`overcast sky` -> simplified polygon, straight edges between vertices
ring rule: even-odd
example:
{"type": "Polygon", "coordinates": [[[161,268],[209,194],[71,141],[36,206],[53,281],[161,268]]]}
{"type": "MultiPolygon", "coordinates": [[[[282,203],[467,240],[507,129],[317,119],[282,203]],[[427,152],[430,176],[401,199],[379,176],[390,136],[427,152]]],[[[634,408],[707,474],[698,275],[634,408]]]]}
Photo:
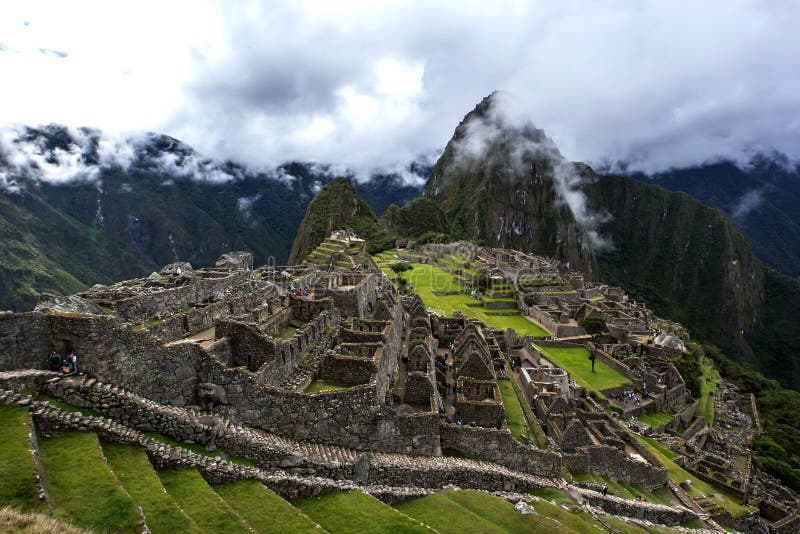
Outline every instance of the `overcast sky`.
{"type": "Polygon", "coordinates": [[[0,5],[0,123],[58,124],[95,126],[111,133],[149,131],[171,134],[209,155],[263,167],[289,160],[329,162],[357,169],[391,168],[442,149],[464,114],[495,88],[510,91],[525,114],[552,137],[566,158],[591,162],[620,159],[650,171],[723,157],[742,158],[753,151],[774,148],[800,158],[800,1],[527,2],[511,3],[463,2],[239,2],[36,2],[28,0],[0,5]]]}

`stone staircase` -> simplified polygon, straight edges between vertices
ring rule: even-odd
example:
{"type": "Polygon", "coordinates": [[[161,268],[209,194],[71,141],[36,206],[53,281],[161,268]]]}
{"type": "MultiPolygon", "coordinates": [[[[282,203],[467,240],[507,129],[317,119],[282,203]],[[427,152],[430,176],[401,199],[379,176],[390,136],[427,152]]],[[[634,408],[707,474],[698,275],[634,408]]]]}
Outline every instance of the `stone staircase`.
{"type": "MultiPolygon", "coordinates": [[[[197,469],[210,484],[218,484],[237,480],[250,479],[258,481],[284,499],[292,499],[345,491],[361,491],[390,504],[439,492],[445,489],[458,489],[458,485],[442,487],[410,484],[403,479],[394,484],[388,476],[381,477],[385,483],[379,484],[289,472],[282,469],[240,465],[222,458],[209,457],[152,438],[139,431],[106,417],[66,411],[46,401],[39,401],[14,391],[0,390],[0,403],[26,406],[32,415],[37,432],[44,434],[65,431],[94,432],[105,442],[142,447],[155,469],[197,469]]],[[[302,447],[303,453],[332,463],[348,461],[367,469],[391,471],[393,467],[410,468],[417,472],[421,469],[439,470],[443,468],[474,469],[476,474],[488,469],[499,469],[498,477],[521,476],[492,463],[455,458],[414,457],[400,454],[375,453],[367,454],[347,449],[317,444],[301,443],[276,437],[287,444],[302,447]]],[[[568,493],[578,492],[596,508],[607,513],[670,524],[683,512],[679,509],[647,503],[643,504],[614,497],[603,497],[598,493],[569,486],[562,481],[547,481],[568,493]]],[[[527,494],[512,490],[495,489],[486,492],[513,502],[536,499],[527,494]]],[[[541,482],[537,477],[530,477],[532,481],[541,482]]]]}
{"type": "MultiPolygon", "coordinates": [[[[46,384],[46,391],[63,401],[79,408],[88,408],[142,431],[157,431],[179,441],[189,440],[202,445],[213,445],[233,456],[245,458],[264,468],[278,468],[302,475],[319,475],[337,479],[352,478],[354,469],[363,451],[313,442],[298,441],[234,423],[218,415],[174,406],[162,405],[134,394],[119,387],[86,377],[61,377],[53,379],[46,384]]],[[[368,452],[366,460],[369,466],[369,484],[379,484],[390,481],[391,485],[420,484],[435,487],[450,485],[493,491],[551,486],[560,487],[560,480],[522,473],[488,461],[451,457],[414,456],[395,453],[368,452]]],[[[0,385],[4,382],[0,372],[0,385]]]]}

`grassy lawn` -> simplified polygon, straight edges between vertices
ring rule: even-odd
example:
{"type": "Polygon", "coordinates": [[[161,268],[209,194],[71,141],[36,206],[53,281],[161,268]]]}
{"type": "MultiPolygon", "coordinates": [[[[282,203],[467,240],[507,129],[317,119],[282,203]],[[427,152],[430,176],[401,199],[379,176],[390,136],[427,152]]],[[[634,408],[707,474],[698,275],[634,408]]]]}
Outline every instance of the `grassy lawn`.
{"type": "Polygon", "coordinates": [[[286,501],[255,480],[242,480],[234,482],[212,486],[215,492],[259,533],[273,533],[277,534],[285,532],[299,533],[308,532],[319,532],[317,525],[286,501]]]}
{"type": "Polygon", "coordinates": [[[175,532],[203,532],[199,527],[180,509],[171,496],[166,493],[157,474],[153,468],[144,450],[138,447],[117,445],[103,442],[103,451],[111,468],[126,490],[142,509],[148,527],[153,534],[162,533],[169,534],[175,532]]]}
{"type": "Polygon", "coordinates": [[[28,510],[36,508],[39,503],[37,496],[38,492],[35,485],[36,467],[29,443],[30,421],[27,409],[19,406],[1,404],[0,409],[0,505],[10,505],[22,510],[28,510]]]}
{"type": "Polygon", "coordinates": [[[591,363],[588,349],[584,347],[569,348],[547,347],[537,345],[536,347],[556,364],[568,371],[574,380],[591,391],[597,391],[622,385],[630,382],[627,378],[607,365],[598,358],[595,363],[595,372],[591,372],[591,363]]]}
{"type": "Polygon", "coordinates": [[[634,434],[657,458],[668,470],[670,479],[677,484],[685,480],[691,480],[692,483],[688,494],[693,497],[705,495],[709,496],[709,499],[723,507],[735,517],[743,513],[748,509],[739,504],[737,499],[713,487],[701,480],[695,477],[673,462],[664,452],[665,448],[655,446],[652,439],[647,439],[634,434]]]}
{"type": "Polygon", "coordinates": [[[528,435],[528,428],[522,412],[522,409],[517,398],[510,380],[504,379],[497,380],[498,386],[502,395],[504,409],[508,426],[511,433],[520,443],[527,443],[527,440],[523,438],[523,435],[528,435]]]}
{"type": "Polygon", "coordinates": [[[675,416],[662,412],[653,412],[655,413],[643,414],[638,416],[638,420],[649,425],[653,428],[657,428],[673,421],[675,416]]]}
{"type": "Polygon", "coordinates": [[[591,527],[587,524],[581,524],[582,530],[566,528],[546,515],[523,515],[516,511],[513,504],[497,497],[471,490],[463,490],[438,493],[396,504],[397,509],[443,533],[451,532],[478,533],[492,534],[497,533],[552,532],[570,533],[575,532],[588,532],[591,527]]]}
{"type": "Polygon", "coordinates": [[[165,488],[187,515],[193,519],[195,523],[208,532],[243,533],[250,531],[249,527],[208,485],[196,469],[182,469],[180,470],[163,470],[158,473],[165,488]]]}
{"type": "Polygon", "coordinates": [[[304,393],[314,393],[324,391],[332,391],[337,390],[348,389],[350,386],[345,385],[319,379],[314,380],[305,388],[304,393]]]}
{"type": "MultiPolygon", "coordinates": [[[[541,336],[549,335],[546,331],[525,318],[521,314],[506,316],[497,316],[487,315],[487,310],[481,307],[475,308],[467,305],[481,302],[466,294],[446,295],[435,295],[433,291],[445,292],[450,291],[458,291],[462,289],[454,280],[453,275],[434,265],[418,263],[412,263],[414,269],[401,274],[413,287],[414,292],[418,294],[428,308],[444,316],[452,316],[455,311],[461,311],[465,316],[478,319],[489,327],[501,329],[514,328],[518,335],[541,336]]],[[[397,276],[387,267],[395,261],[378,264],[391,280],[397,276]]],[[[504,298],[495,300],[510,300],[504,298]]]]}
{"type": "MultiPolygon", "coordinates": [[[[586,511],[574,509],[571,511],[566,510],[561,506],[545,501],[539,501],[531,503],[538,513],[559,523],[561,530],[554,530],[554,532],[575,532],[579,533],[598,532],[607,532],[607,530],[586,511]]],[[[546,533],[550,530],[544,530],[546,533]]]]}
{"type": "Polygon", "coordinates": [[[319,497],[293,500],[292,504],[297,507],[323,528],[333,533],[425,533],[430,534],[430,529],[426,526],[366,494],[356,491],[327,494],[319,497]]]}
{"type": "Polygon", "coordinates": [[[564,503],[568,504],[573,502],[571,499],[558,489],[551,487],[543,487],[524,492],[555,503],[564,503]]]}
{"type": "Polygon", "coordinates": [[[47,492],[56,513],[78,526],[101,532],[140,532],[139,517],[136,507],[102,457],[97,436],[93,433],[73,432],[39,440],[40,459],[44,469],[44,478],[47,492]]]}
{"type": "Polygon", "coordinates": [[[660,452],[664,456],[670,459],[674,459],[680,456],[679,454],[669,449],[664,446],[659,442],[653,438],[648,437],[644,436],[638,436],[640,440],[644,441],[652,448],[654,448],[660,452]]]}
{"type": "Polygon", "coordinates": [[[714,417],[714,403],[716,387],[719,380],[719,374],[710,361],[705,361],[702,367],[703,371],[700,381],[700,386],[701,390],[698,405],[698,415],[702,416],[708,425],[712,425],[714,417]]]}

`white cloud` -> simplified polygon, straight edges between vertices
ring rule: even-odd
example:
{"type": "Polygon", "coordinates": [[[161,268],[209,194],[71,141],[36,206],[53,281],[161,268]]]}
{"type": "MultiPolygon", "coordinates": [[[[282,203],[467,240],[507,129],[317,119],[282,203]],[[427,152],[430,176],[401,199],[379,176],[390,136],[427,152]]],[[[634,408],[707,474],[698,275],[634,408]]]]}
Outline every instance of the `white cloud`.
{"type": "Polygon", "coordinates": [[[758,208],[764,201],[763,195],[764,191],[761,189],[755,189],[747,192],[740,197],[731,209],[731,215],[735,218],[742,218],[748,215],[752,211],[758,208]]]}
{"type": "Polygon", "coordinates": [[[13,123],[87,125],[109,132],[156,131],[174,136],[210,156],[269,167],[291,160],[331,162],[362,172],[373,168],[400,168],[422,153],[442,148],[465,113],[496,88],[517,94],[522,109],[551,136],[567,159],[595,162],[622,160],[649,172],[726,157],[742,161],[756,150],[774,148],[800,158],[800,76],[795,57],[800,45],[800,3],[737,0],[698,2],[509,2],[488,7],[480,2],[236,2],[21,2],[5,4],[0,24],[0,69],[5,75],[0,91],[0,118],[13,123]]]}

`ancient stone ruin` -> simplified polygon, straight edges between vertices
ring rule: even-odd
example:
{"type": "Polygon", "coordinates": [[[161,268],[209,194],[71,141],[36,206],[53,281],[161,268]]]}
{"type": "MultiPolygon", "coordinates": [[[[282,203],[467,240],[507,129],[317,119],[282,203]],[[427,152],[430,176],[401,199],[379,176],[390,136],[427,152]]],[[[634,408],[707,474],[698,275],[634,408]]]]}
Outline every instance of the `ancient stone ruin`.
{"type": "MultiPolygon", "coordinates": [[[[670,360],[682,352],[679,342],[654,343],[649,311],[614,288],[589,283],[554,260],[503,250],[485,249],[462,243],[398,249],[396,258],[435,263],[445,254],[457,255],[462,265],[447,263],[447,268],[466,282],[465,264],[492,272],[494,292],[552,334],[542,338],[520,336],[512,329],[500,330],[461,315],[446,317],[429,310],[419,296],[402,296],[380,270],[362,262],[363,243],[350,233],[333,235],[305,265],[253,268],[251,255],[240,252],[223,254],[214,267],[196,268],[184,263],[170,265],[150,277],[95,287],[69,298],[49,297],[33,312],[0,314],[0,396],[10,403],[28,391],[35,424],[42,432],[63,429],[91,430],[109,441],[143,446],[156,465],[194,465],[210,480],[258,479],[281,495],[294,498],[355,487],[391,502],[456,486],[512,495],[541,487],[570,488],[591,505],[614,514],[674,525],[696,516],[708,525],[731,520],[724,510],[704,508],[677,487],[675,506],[635,502],[569,483],[564,473],[585,473],[650,489],[673,486],[661,461],[630,432],[629,421],[654,411],[675,414],[672,425],[687,428],[673,446],[686,470],[755,504],[774,525],[791,524],[797,512],[787,505],[787,497],[771,494],[752,471],[747,447],[758,426],[756,405],[727,388],[718,393],[721,410],[728,414],[710,427],[699,419],[683,381],[670,360]],[[608,365],[626,377],[636,404],[610,389],[592,396],[539,348],[588,346],[608,365]],[[176,441],[200,444],[252,462],[252,467],[212,461],[178,448],[165,448],[145,434],[155,431],[176,441]],[[46,369],[50,352],[79,353],[79,374],[63,375],[46,369]],[[509,431],[507,410],[511,398],[532,432],[539,432],[539,442],[521,440],[509,431]],[[593,345],[575,321],[593,314],[605,317],[611,333],[593,345]],[[37,397],[43,393],[99,417],[74,416],[37,397]],[[731,461],[731,452],[746,458],[744,466],[731,461]]],[[[671,428],[650,429],[641,424],[642,433],[663,434],[671,428]]]]}

